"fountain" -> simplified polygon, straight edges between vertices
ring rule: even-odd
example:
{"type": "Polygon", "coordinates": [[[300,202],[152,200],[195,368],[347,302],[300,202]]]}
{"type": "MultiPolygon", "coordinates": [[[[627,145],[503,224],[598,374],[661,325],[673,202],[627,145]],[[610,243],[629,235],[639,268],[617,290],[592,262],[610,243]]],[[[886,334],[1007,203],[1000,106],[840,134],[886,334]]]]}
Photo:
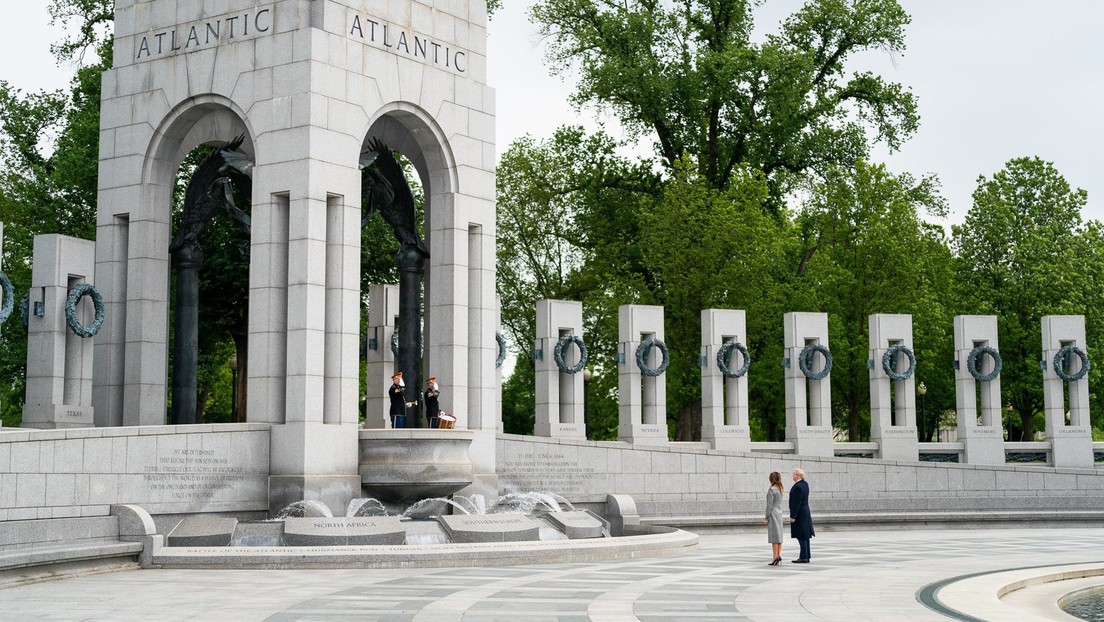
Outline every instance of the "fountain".
{"type": "Polygon", "coordinates": [[[260,521],[240,521],[230,518],[199,515],[182,520],[168,535],[169,546],[219,546],[242,547],[363,545],[382,544],[446,544],[454,542],[480,542],[510,539],[516,541],[554,541],[611,537],[608,522],[589,511],[579,511],[560,495],[543,491],[505,494],[489,505],[483,495],[426,498],[411,504],[394,515],[389,513],[388,504],[374,498],[358,498],[349,502],[345,516],[334,517],[326,505],[314,500],[297,501],[286,506],[272,519],[260,521]]]}

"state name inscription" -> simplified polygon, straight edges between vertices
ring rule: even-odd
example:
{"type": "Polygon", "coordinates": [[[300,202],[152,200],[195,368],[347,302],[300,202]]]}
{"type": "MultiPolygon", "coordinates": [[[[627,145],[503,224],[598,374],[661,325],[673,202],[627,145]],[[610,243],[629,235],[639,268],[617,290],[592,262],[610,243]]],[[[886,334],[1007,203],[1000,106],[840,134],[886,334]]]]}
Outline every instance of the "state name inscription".
{"type": "Polygon", "coordinates": [[[604,493],[604,490],[595,490],[595,485],[600,483],[593,467],[581,466],[577,459],[568,459],[565,454],[554,451],[531,451],[517,454],[516,459],[506,459],[499,475],[500,479],[508,483],[520,491],[544,491],[565,495],[604,493]]]}
{"type": "Polygon", "coordinates": [[[160,491],[165,501],[184,501],[214,499],[219,491],[231,489],[246,479],[244,467],[232,463],[223,450],[201,449],[173,449],[170,455],[161,455],[156,457],[156,464],[143,467],[143,477],[151,491],[160,491]]]}

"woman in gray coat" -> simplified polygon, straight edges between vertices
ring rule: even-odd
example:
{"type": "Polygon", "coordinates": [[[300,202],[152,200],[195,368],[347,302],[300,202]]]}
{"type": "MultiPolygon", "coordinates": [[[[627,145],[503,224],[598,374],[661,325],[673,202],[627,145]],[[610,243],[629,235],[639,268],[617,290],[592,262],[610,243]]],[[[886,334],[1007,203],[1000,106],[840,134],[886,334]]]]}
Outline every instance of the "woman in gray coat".
{"type": "Polygon", "coordinates": [[[782,497],[784,490],[779,472],[773,472],[769,474],[770,487],[767,492],[766,514],[764,523],[768,526],[768,541],[772,546],[772,562],[768,565],[777,566],[782,559],[781,552],[783,537],[783,512],[782,497]]]}

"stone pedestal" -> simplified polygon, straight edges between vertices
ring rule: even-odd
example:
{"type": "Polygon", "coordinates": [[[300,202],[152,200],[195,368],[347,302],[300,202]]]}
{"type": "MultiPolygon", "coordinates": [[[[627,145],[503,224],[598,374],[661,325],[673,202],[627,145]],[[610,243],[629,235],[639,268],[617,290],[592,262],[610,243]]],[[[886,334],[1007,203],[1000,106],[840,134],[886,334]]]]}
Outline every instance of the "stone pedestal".
{"type": "MultiPolygon", "coordinates": [[[[619,338],[618,359],[619,381],[619,416],[618,439],[630,443],[655,445],[667,443],[666,400],[665,375],[649,376],[643,374],[637,364],[636,353],[642,342],[650,338],[663,342],[663,306],[623,305],[619,307],[619,338]]],[[[644,363],[650,369],[656,369],[661,365],[662,355],[658,347],[653,347],[644,363]]]]}
{"type": "MultiPolygon", "coordinates": [[[[786,440],[794,443],[794,451],[797,455],[830,457],[834,455],[834,442],[831,413],[830,376],[819,380],[808,379],[801,371],[798,358],[805,348],[818,345],[828,348],[828,318],[826,313],[791,312],[784,315],[784,352],[786,407],[786,440]]],[[[814,357],[812,372],[821,372],[825,365],[825,359],[818,354],[814,357]]]]}
{"type": "Polygon", "coordinates": [[[609,522],[588,511],[570,511],[552,512],[545,514],[543,518],[554,526],[570,539],[580,539],[599,538],[609,534],[609,522]]]}
{"type": "MultiPolygon", "coordinates": [[[[582,303],[574,301],[550,300],[541,300],[536,302],[536,338],[533,351],[541,353],[534,362],[535,370],[535,398],[536,406],[534,434],[538,436],[553,437],[586,438],[586,429],[584,419],[584,385],[582,372],[568,373],[560,369],[555,360],[554,352],[562,338],[572,336],[583,338],[582,303]]],[[[570,344],[564,349],[563,362],[571,369],[581,361],[581,353],[577,344],[570,344]]]]}
{"type": "Polygon", "coordinates": [[[396,371],[395,354],[391,347],[399,312],[399,288],[395,285],[377,284],[369,287],[369,305],[366,353],[366,379],[365,428],[380,429],[390,427],[388,389],[391,385],[391,375],[396,371]]]}
{"type": "MultiPolygon", "coordinates": [[[[745,310],[706,309],[701,311],[702,331],[702,345],[701,354],[703,362],[701,378],[702,386],[702,441],[711,443],[714,449],[736,451],[750,451],[751,446],[749,426],[748,391],[748,377],[746,373],[738,377],[726,377],[717,362],[718,352],[727,342],[735,342],[746,347],[747,342],[746,331],[745,310]]],[[[739,351],[733,347],[727,363],[730,373],[736,373],[746,362],[739,351]]]]}
{"type": "Polygon", "coordinates": [[[287,518],[284,523],[283,541],[286,546],[335,546],[358,545],[362,546],[401,545],[405,542],[406,534],[398,516],[384,516],[382,517],[363,517],[287,518]]]}
{"type": "Polygon", "coordinates": [[[907,355],[898,351],[892,362],[895,373],[909,376],[901,381],[890,378],[883,365],[883,358],[889,348],[901,345],[914,353],[912,335],[912,320],[910,315],[896,314],[874,314],[869,317],[870,358],[869,373],[871,408],[871,441],[878,443],[879,447],[875,457],[889,460],[918,461],[918,449],[915,400],[915,368],[910,369],[910,361],[907,355]]]}
{"type": "Polygon", "coordinates": [[[484,515],[445,515],[437,518],[453,543],[523,542],[522,541],[539,541],[539,524],[534,520],[521,514],[488,514],[484,515]]]}
{"type": "MultiPolygon", "coordinates": [[[[93,427],[94,413],[92,405],[92,374],[93,338],[82,338],[70,329],[66,321],[65,308],[70,289],[79,284],[94,282],[95,242],[54,234],[36,236],[34,243],[34,261],[29,303],[26,397],[23,409],[22,426],[36,428],[64,428],[93,427]]],[[[94,317],[94,308],[91,295],[85,295],[78,303],[76,316],[84,327],[92,326],[94,317]]]]}
{"type": "MultiPolygon", "coordinates": [[[[1086,352],[1084,316],[1045,316],[1041,319],[1042,339],[1045,427],[1046,438],[1051,443],[1053,466],[1063,468],[1094,468],[1094,458],[1089,407],[1088,374],[1077,380],[1064,381],[1057,373],[1054,367],[1055,357],[1063,347],[1068,346],[1086,352]]],[[[1066,375],[1077,375],[1082,369],[1082,362],[1079,356],[1071,354],[1063,367],[1066,375]]]]}
{"type": "Polygon", "coordinates": [[[469,430],[398,429],[394,430],[362,430],[359,435],[359,470],[363,495],[391,503],[414,503],[424,499],[449,496],[473,484],[475,480],[473,471],[472,446],[480,432],[469,430]]]}
{"type": "MultiPolygon", "coordinates": [[[[1004,464],[1005,460],[1000,394],[1000,375],[990,381],[980,383],[980,406],[978,400],[979,390],[978,383],[968,370],[968,356],[973,349],[979,347],[991,347],[999,352],[996,316],[955,316],[954,321],[956,396],[956,404],[958,439],[964,446],[963,462],[974,464],[1004,464]]],[[[990,357],[985,356],[981,358],[980,373],[985,374],[992,372],[994,364],[990,357]]]]}

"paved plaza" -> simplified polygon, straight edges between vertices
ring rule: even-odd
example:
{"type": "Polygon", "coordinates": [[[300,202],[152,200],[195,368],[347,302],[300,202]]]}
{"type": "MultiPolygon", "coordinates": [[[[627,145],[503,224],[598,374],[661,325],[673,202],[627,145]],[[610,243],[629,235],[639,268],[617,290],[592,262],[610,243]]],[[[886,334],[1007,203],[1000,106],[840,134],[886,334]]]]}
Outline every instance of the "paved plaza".
{"type": "Polygon", "coordinates": [[[835,620],[848,622],[971,619],[940,614],[919,601],[916,594],[925,586],[944,580],[1014,568],[1099,562],[1104,560],[1104,529],[1016,529],[1008,530],[944,530],[823,532],[813,540],[813,564],[790,564],[797,547],[791,540],[785,544],[783,565],[768,568],[770,549],[762,534],[703,535],[698,550],[681,556],[616,562],[445,569],[332,570],[138,570],[71,578],[0,590],[2,620],[192,620],[297,622],[318,621],[527,622],[748,620],[763,621],[835,620]]]}

